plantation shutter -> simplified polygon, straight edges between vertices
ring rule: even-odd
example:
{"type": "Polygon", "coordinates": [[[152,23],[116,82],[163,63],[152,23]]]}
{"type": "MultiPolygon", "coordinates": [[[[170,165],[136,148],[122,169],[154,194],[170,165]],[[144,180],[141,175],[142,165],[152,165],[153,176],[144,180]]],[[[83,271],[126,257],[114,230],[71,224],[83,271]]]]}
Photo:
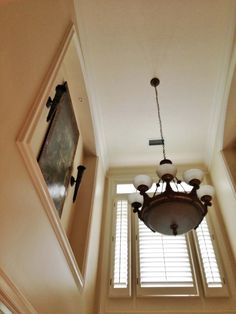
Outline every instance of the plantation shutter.
{"type": "Polygon", "coordinates": [[[136,270],[136,296],[194,296],[199,295],[195,272],[198,268],[197,263],[199,263],[205,296],[210,297],[225,296],[229,295],[228,288],[225,282],[215,241],[208,220],[204,219],[196,231],[190,232],[186,235],[168,236],[154,233],[139,220],[137,216],[132,214],[128,204],[127,197],[128,193],[134,192],[132,184],[123,183],[116,185],[116,199],[113,210],[113,220],[111,244],[110,282],[109,295],[112,297],[131,297],[131,219],[135,224],[132,243],[136,243],[135,247],[132,249],[136,257],[132,262],[136,270]],[[191,249],[195,245],[196,250],[193,261],[191,249]]]}
{"type": "Polygon", "coordinates": [[[122,199],[116,201],[114,205],[114,217],[112,241],[112,267],[111,271],[110,288],[110,295],[113,296],[119,295],[120,296],[129,296],[130,294],[130,238],[130,230],[129,209],[128,202],[126,199],[122,199]]]}
{"type": "Polygon", "coordinates": [[[138,293],[141,295],[148,295],[154,293],[154,288],[156,296],[158,294],[196,295],[197,293],[189,247],[187,239],[185,235],[169,236],[162,235],[158,233],[154,233],[139,220],[138,223],[138,227],[137,242],[139,271],[137,283],[138,285],[138,293]]]}
{"type": "Polygon", "coordinates": [[[228,295],[227,287],[225,285],[225,279],[224,281],[222,270],[220,269],[219,258],[217,255],[216,247],[213,242],[214,242],[214,236],[210,232],[210,230],[206,219],[205,217],[197,229],[196,228],[195,236],[197,244],[198,253],[200,258],[200,263],[203,280],[204,289],[206,296],[216,295],[223,296],[228,295]]]}

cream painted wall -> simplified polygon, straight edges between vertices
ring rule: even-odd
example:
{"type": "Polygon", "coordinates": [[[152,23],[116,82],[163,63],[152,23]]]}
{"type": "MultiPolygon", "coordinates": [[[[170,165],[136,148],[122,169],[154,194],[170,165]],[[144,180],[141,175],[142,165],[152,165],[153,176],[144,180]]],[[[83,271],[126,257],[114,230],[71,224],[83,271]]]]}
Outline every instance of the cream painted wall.
{"type": "Polygon", "coordinates": [[[232,80],[228,99],[227,104],[226,114],[224,128],[224,133],[223,154],[227,168],[228,170],[234,186],[235,192],[236,190],[236,134],[235,130],[236,118],[236,70],[235,68],[232,80]]]}
{"type": "Polygon", "coordinates": [[[235,184],[236,172],[235,161],[236,157],[235,144],[235,120],[236,116],[235,112],[236,100],[236,41],[235,39],[231,62],[228,73],[228,79],[226,82],[225,93],[223,101],[221,116],[218,128],[218,132],[216,136],[216,140],[212,162],[210,167],[213,183],[217,191],[218,198],[222,211],[223,218],[234,255],[235,267],[236,269],[236,243],[235,232],[236,210],[236,188],[235,184]],[[226,148],[226,152],[225,157],[222,152],[223,148],[226,148]]]}
{"type": "MultiPolygon", "coordinates": [[[[91,215],[91,224],[92,228],[89,233],[89,239],[87,263],[85,273],[85,283],[83,291],[79,291],[60,246],[28,173],[16,145],[16,140],[22,126],[38,94],[43,81],[54,58],[69,24],[75,20],[73,2],[69,0],[27,0],[23,1],[11,1],[7,4],[0,5],[0,39],[1,43],[0,60],[0,79],[1,89],[0,122],[1,129],[0,142],[1,151],[0,168],[0,182],[1,186],[0,201],[0,246],[1,250],[0,259],[0,268],[14,284],[38,313],[49,314],[93,313],[99,241],[102,199],[103,193],[104,172],[99,159],[95,193],[91,215]]],[[[80,82],[73,82],[74,86],[80,82]]]]}
{"type": "Polygon", "coordinates": [[[234,257],[235,269],[236,267],[236,247],[235,232],[236,210],[236,197],[234,187],[227,169],[225,163],[223,156],[220,152],[215,152],[211,167],[212,179],[215,188],[218,196],[218,200],[222,211],[221,211],[226,228],[228,236],[230,242],[234,257]]]}

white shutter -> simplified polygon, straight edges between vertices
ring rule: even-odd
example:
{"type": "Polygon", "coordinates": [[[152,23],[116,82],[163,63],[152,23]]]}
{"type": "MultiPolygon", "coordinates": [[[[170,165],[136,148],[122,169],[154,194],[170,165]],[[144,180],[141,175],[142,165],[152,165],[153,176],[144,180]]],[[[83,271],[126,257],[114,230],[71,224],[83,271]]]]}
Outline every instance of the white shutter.
{"type": "Polygon", "coordinates": [[[125,183],[116,185],[116,193],[117,199],[114,205],[113,222],[111,259],[110,284],[109,294],[113,297],[126,297],[131,296],[131,260],[130,256],[131,248],[131,215],[136,224],[136,247],[135,251],[136,255],[136,264],[133,260],[133,265],[136,269],[136,291],[137,296],[199,296],[195,272],[196,269],[194,263],[199,262],[202,277],[205,296],[229,296],[228,288],[225,282],[215,243],[210,231],[208,223],[205,218],[195,232],[191,232],[191,235],[166,236],[153,232],[142,223],[137,217],[137,215],[131,214],[127,199],[127,194],[133,191],[133,185],[125,183]],[[195,243],[197,253],[193,262],[191,246],[195,243]]]}
{"type": "Polygon", "coordinates": [[[200,259],[200,263],[203,280],[204,291],[206,296],[220,296],[220,295],[224,296],[228,295],[228,292],[224,282],[222,270],[220,268],[219,258],[216,250],[216,246],[214,244],[214,238],[211,234],[209,228],[206,218],[204,218],[200,225],[196,230],[195,235],[195,241],[197,241],[197,247],[198,255],[200,259]]]}
{"type": "Polygon", "coordinates": [[[115,202],[113,222],[112,249],[112,267],[111,271],[110,288],[110,296],[130,296],[130,229],[129,208],[127,199],[122,199],[115,202]]]}
{"type": "Polygon", "coordinates": [[[173,236],[166,236],[158,233],[154,233],[139,220],[138,221],[137,243],[139,272],[138,275],[137,289],[139,295],[156,295],[160,294],[173,295],[197,295],[197,291],[195,282],[195,278],[192,266],[192,260],[190,254],[188,242],[185,235],[173,236]]]}

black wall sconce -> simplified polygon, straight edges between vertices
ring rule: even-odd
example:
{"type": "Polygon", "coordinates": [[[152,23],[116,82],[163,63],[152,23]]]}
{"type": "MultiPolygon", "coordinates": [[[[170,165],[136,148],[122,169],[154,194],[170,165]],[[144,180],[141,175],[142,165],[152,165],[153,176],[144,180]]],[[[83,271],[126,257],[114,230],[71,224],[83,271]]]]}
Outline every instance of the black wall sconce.
{"type": "Polygon", "coordinates": [[[62,83],[64,84],[58,85],[56,87],[56,92],[54,98],[49,97],[46,104],[47,108],[50,108],[49,111],[47,118],[47,122],[51,121],[54,116],[54,115],[56,111],[57,105],[58,105],[63,94],[67,91],[66,86],[67,82],[62,83]]]}
{"type": "Polygon", "coordinates": [[[75,183],[75,187],[73,197],[73,202],[75,202],[76,198],[80,185],[84,171],[86,168],[85,166],[81,165],[80,164],[77,168],[77,175],[76,180],[72,175],[71,178],[70,182],[71,186],[74,186],[75,183]]]}

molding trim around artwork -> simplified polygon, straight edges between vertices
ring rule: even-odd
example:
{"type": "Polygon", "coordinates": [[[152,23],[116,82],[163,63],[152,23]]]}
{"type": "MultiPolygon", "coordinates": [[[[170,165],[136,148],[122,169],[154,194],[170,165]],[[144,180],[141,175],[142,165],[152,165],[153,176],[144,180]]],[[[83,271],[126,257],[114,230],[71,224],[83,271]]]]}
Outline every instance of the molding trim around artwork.
{"type": "Polygon", "coordinates": [[[77,45],[79,44],[74,25],[70,25],[67,30],[59,50],[44,82],[38,97],[36,100],[16,141],[17,146],[24,161],[25,166],[30,176],[34,186],[39,196],[40,200],[59,243],[75,281],[80,291],[83,287],[84,283],[84,279],[78,266],[73,253],[67,237],[56,211],[52,200],[49,194],[48,189],[39,166],[32,147],[32,139],[39,120],[48,98],[50,91],[52,88],[57,74],[63,61],[63,59],[71,42],[75,41],[77,45]]]}

